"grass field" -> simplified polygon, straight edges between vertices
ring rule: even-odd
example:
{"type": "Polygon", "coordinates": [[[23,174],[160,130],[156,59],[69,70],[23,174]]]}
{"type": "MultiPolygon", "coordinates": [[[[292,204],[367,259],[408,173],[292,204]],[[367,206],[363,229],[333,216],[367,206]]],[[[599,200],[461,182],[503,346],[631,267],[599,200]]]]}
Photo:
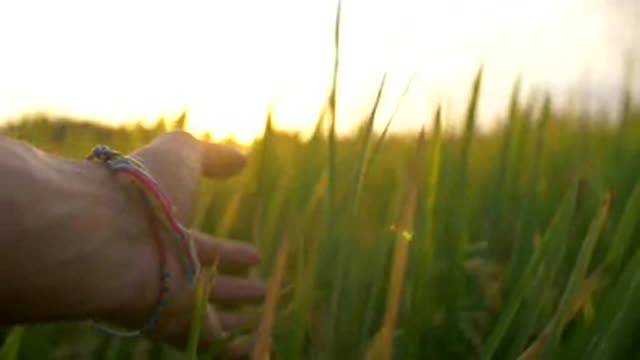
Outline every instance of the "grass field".
{"type": "MultiPolygon", "coordinates": [[[[247,149],[250,165],[238,178],[214,183],[203,179],[194,226],[215,235],[252,242],[259,247],[264,260],[256,275],[272,279],[278,296],[258,311],[276,318],[261,336],[273,335],[272,351],[277,359],[518,359],[639,359],[640,348],[633,339],[640,333],[640,312],[633,310],[640,299],[640,107],[633,105],[627,88],[622,114],[610,118],[556,105],[550,97],[522,99],[516,80],[511,100],[505,98],[505,116],[497,129],[486,135],[476,132],[476,110],[481,100],[482,71],[472,81],[463,131],[452,133],[443,124],[453,121],[437,111],[423,131],[402,136],[372,131],[376,104],[355,133],[341,138],[335,134],[335,85],[314,134],[308,139],[276,130],[268,118],[263,136],[247,149]]],[[[188,359],[188,352],[140,339],[117,339],[96,332],[83,323],[16,327],[5,330],[0,359],[188,359]]],[[[82,159],[97,142],[128,152],[168,130],[185,124],[160,122],[155,126],[104,127],[88,123],[49,121],[46,116],[31,116],[3,127],[1,132],[62,156],[82,159]]],[[[217,347],[200,358],[211,358],[217,347]]]]}
{"type": "MultiPolygon", "coordinates": [[[[431,127],[413,135],[384,137],[372,131],[372,117],[364,120],[359,131],[341,139],[331,132],[331,106],[312,137],[306,140],[274,129],[268,120],[263,137],[249,147],[249,166],[240,176],[224,182],[202,181],[195,226],[213,234],[254,242],[265,257],[258,274],[266,278],[281,270],[280,292],[273,309],[260,309],[276,316],[271,331],[276,359],[325,358],[454,358],[511,359],[515,358],[628,359],[640,356],[640,349],[633,339],[640,329],[640,314],[633,308],[640,298],[640,111],[628,101],[621,118],[605,119],[553,106],[551,99],[520,100],[517,83],[502,126],[488,135],[474,132],[475,108],[480,100],[481,72],[473,82],[464,131],[456,134],[442,131],[445,119],[438,113],[425,121],[431,127]],[[285,244],[288,250],[276,266],[278,254],[285,244]]],[[[185,353],[140,339],[116,339],[96,332],[81,323],[13,328],[7,331],[0,359],[28,358],[181,359],[185,353]]],[[[5,126],[2,132],[63,156],[83,158],[95,143],[105,143],[128,152],[181,123],[111,128],[73,122],[53,122],[40,115],[5,126]]]]}

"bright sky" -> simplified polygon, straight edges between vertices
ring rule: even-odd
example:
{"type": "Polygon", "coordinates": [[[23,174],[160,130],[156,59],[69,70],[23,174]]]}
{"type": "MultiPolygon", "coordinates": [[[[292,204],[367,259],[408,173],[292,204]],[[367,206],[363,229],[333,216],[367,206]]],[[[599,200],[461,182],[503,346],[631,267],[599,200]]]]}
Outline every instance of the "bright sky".
{"type": "MultiPolygon", "coordinates": [[[[266,111],[274,103],[277,127],[305,131],[311,130],[327,94],[332,71],[335,0],[265,0],[203,1],[169,0],[148,1],[120,0],[99,1],[79,0],[2,0],[0,8],[0,118],[15,117],[29,111],[47,111],[118,123],[134,119],[154,121],[160,116],[176,114],[187,108],[190,129],[197,133],[210,129],[215,137],[233,136],[245,141],[260,133],[263,127],[266,111]]],[[[455,114],[465,102],[473,74],[482,61],[486,69],[481,124],[488,125],[492,115],[504,109],[514,76],[523,72],[525,87],[542,86],[563,92],[585,80],[599,89],[596,94],[610,100],[619,87],[623,50],[637,35],[640,28],[628,28],[598,0],[443,0],[437,1],[385,0],[344,0],[338,128],[341,132],[352,129],[374,94],[384,70],[389,72],[389,86],[378,121],[383,124],[412,73],[417,76],[393,128],[397,130],[416,128],[427,122],[436,101],[446,102],[455,114]]]]}

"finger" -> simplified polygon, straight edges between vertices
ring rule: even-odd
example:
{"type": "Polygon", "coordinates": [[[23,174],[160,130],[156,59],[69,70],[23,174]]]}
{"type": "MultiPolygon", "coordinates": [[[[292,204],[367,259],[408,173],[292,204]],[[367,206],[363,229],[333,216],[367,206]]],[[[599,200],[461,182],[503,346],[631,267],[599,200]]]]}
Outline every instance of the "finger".
{"type": "Polygon", "coordinates": [[[261,301],[264,299],[266,288],[263,282],[255,279],[250,279],[238,277],[220,275],[215,277],[210,297],[210,301],[225,304],[243,302],[249,302],[256,303],[261,301]]]}
{"type": "Polygon", "coordinates": [[[226,145],[199,141],[190,134],[184,131],[172,131],[156,138],[149,144],[138,150],[134,154],[148,169],[154,175],[169,180],[182,177],[190,180],[190,185],[196,185],[201,174],[213,178],[222,178],[234,175],[241,171],[246,164],[246,158],[242,153],[232,147],[226,145]]]}
{"type": "Polygon", "coordinates": [[[246,166],[246,157],[237,150],[229,146],[214,143],[202,142],[203,160],[202,167],[204,175],[211,178],[222,178],[232,176],[240,172],[246,166]]]}
{"type": "MultiPolygon", "coordinates": [[[[188,344],[191,328],[192,316],[182,316],[162,322],[158,332],[155,337],[177,348],[183,348],[188,344]]],[[[198,343],[198,348],[206,348],[216,341],[221,339],[225,336],[225,332],[223,328],[220,320],[216,315],[213,305],[208,304],[207,309],[203,315],[198,343]]]]}
{"type": "Polygon", "coordinates": [[[222,338],[226,336],[226,332],[222,323],[213,306],[214,305],[208,304],[206,314],[206,322],[203,323],[203,326],[199,344],[199,348],[205,347],[209,347],[213,342],[222,338]]]}
{"type": "Polygon", "coordinates": [[[221,312],[219,316],[220,323],[223,331],[228,334],[233,334],[239,332],[247,331],[253,327],[255,327],[257,323],[257,317],[254,315],[233,313],[227,312],[221,312]]]}
{"type": "Polygon", "coordinates": [[[204,265],[213,265],[217,262],[218,266],[223,269],[232,269],[252,266],[260,263],[260,257],[256,249],[252,246],[245,243],[226,240],[212,237],[196,230],[191,231],[200,262],[204,265]]]}
{"type": "Polygon", "coordinates": [[[251,359],[251,356],[255,347],[256,340],[254,335],[244,335],[246,336],[241,336],[235,339],[230,343],[225,356],[226,359],[234,360],[238,360],[251,359]]]}

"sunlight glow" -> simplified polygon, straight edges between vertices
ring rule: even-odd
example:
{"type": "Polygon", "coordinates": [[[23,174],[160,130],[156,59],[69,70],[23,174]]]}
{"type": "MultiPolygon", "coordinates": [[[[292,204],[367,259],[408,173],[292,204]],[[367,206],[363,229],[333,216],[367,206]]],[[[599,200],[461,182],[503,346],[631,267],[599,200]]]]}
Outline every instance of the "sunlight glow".
{"type": "MultiPolygon", "coordinates": [[[[215,138],[231,136],[245,143],[262,132],[268,108],[274,108],[276,126],[306,132],[312,129],[328,91],[332,68],[335,1],[320,0],[303,2],[288,0],[208,2],[200,1],[64,1],[10,0],[0,2],[0,47],[4,56],[0,64],[0,118],[15,117],[29,111],[48,111],[115,123],[132,120],[152,121],[188,110],[188,128],[195,133],[211,132],[215,138]]],[[[481,110],[484,124],[490,123],[490,116],[502,110],[514,77],[523,71],[526,84],[565,90],[582,80],[586,72],[602,86],[617,90],[622,52],[611,44],[612,21],[589,1],[565,0],[515,1],[497,0],[476,1],[466,0],[423,2],[404,0],[384,1],[344,0],[338,129],[343,132],[352,129],[368,106],[384,71],[389,71],[389,85],[379,117],[385,121],[412,73],[416,73],[416,81],[394,126],[397,131],[421,127],[436,101],[450,102],[459,113],[473,75],[480,63],[485,63],[487,71],[481,110]]]]}

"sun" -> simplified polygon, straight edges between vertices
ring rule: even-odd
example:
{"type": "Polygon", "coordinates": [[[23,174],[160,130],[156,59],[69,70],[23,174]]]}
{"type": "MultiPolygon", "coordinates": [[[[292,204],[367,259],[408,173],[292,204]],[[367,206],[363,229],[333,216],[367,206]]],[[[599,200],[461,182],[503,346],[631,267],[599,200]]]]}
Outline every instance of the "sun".
{"type": "Polygon", "coordinates": [[[263,124],[266,117],[266,109],[244,109],[240,108],[232,113],[229,112],[225,113],[215,109],[203,107],[194,107],[187,110],[187,117],[186,130],[198,138],[208,133],[213,141],[222,141],[231,139],[240,144],[245,145],[250,145],[257,138],[261,136],[263,124]]]}
{"type": "MultiPolygon", "coordinates": [[[[210,131],[214,139],[232,138],[246,144],[262,134],[268,110],[273,108],[276,128],[309,133],[326,101],[333,73],[335,1],[298,2],[291,0],[256,1],[248,8],[246,2],[182,2],[170,0],[155,8],[153,16],[148,16],[148,6],[142,3],[107,2],[96,8],[78,0],[71,0],[34,8],[32,3],[21,1],[0,2],[0,48],[9,55],[0,65],[0,120],[35,111],[61,113],[113,124],[135,121],[154,122],[162,115],[168,119],[188,110],[187,129],[197,135],[210,131]],[[39,25],[24,27],[25,22],[39,25]]],[[[392,130],[418,129],[427,121],[425,111],[440,98],[450,99],[452,114],[464,111],[469,84],[480,62],[487,64],[478,124],[503,111],[502,99],[509,96],[513,77],[523,72],[528,83],[559,89],[578,83],[584,68],[592,69],[594,79],[611,89],[618,80],[617,66],[619,59],[611,47],[607,17],[590,7],[571,0],[545,0],[524,4],[504,0],[437,2],[421,4],[407,0],[375,2],[356,0],[345,1],[341,26],[337,129],[339,133],[356,127],[371,102],[383,73],[389,73],[389,83],[404,82],[408,72],[420,75],[392,130]]],[[[383,107],[393,107],[398,91],[385,88],[383,107]]]]}

